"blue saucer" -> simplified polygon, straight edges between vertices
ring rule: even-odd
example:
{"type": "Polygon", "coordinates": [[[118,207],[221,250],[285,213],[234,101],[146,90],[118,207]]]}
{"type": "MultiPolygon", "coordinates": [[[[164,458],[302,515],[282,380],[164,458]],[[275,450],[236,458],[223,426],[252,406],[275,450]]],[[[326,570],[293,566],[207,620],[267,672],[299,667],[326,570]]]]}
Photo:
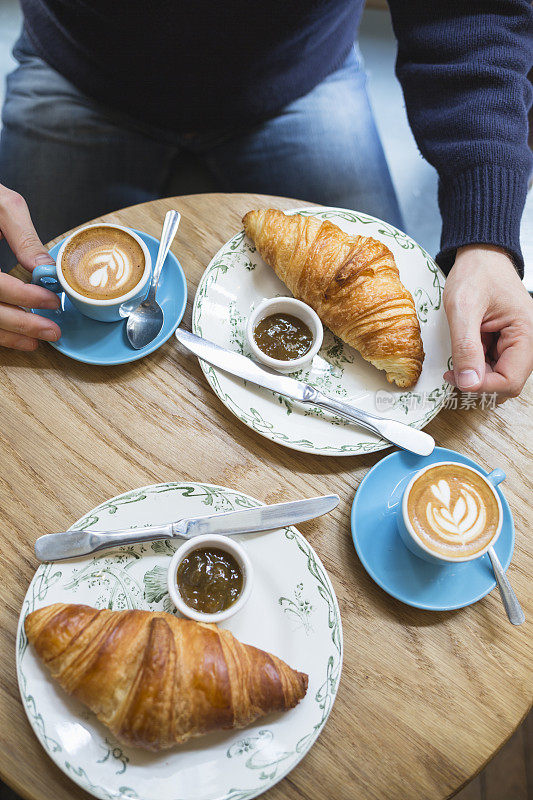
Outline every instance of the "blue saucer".
{"type": "MultiPolygon", "coordinates": [[[[377,463],[365,476],[357,490],[352,507],[351,520],[353,542],[361,563],[375,582],[390,595],[411,606],[427,610],[453,610],[475,603],[494,589],[496,584],[488,555],[469,562],[441,566],[426,562],[414,555],[405,547],[398,534],[396,523],[396,512],[406,485],[415,472],[428,464],[443,461],[453,461],[474,467],[484,474],[489,474],[472,460],[453,450],[437,447],[429,457],[420,457],[402,451],[394,452],[377,463]]],[[[503,513],[503,525],[495,549],[505,570],[510,563],[514,547],[514,526],[508,503],[498,487],[503,513]]]]}
{"type": "MultiPolygon", "coordinates": [[[[158,336],[145,348],[138,350],[132,348],[126,337],[126,320],[113,323],[99,322],[86,317],[76,310],[65,295],[61,295],[61,311],[31,310],[36,313],[54,321],[60,326],[62,334],[60,340],[51,344],[55,349],[77,361],[98,365],[116,365],[130,362],[140,359],[156,350],[169,339],[181,321],[187,301],[187,287],[184,272],[177,258],[169,252],[161,274],[156,298],[164,312],[164,324],[158,336]]],[[[141,231],[136,231],[148,246],[153,264],[155,264],[159,243],[155,238],[141,231]]],[[[61,241],[50,250],[51,256],[55,259],[61,245],[61,241]]]]}

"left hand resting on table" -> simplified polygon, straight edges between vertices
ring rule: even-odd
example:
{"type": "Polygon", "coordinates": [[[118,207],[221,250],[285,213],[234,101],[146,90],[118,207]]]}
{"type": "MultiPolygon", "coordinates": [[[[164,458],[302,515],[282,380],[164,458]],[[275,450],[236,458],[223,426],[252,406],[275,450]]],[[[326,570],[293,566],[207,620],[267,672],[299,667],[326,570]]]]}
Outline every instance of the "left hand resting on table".
{"type": "Polygon", "coordinates": [[[454,265],[446,281],[443,299],[451,334],[453,370],[445,373],[444,378],[462,391],[496,394],[499,402],[518,396],[533,369],[533,302],[521,281],[509,256],[500,248],[481,244],[466,246],[458,249],[454,265]]]}

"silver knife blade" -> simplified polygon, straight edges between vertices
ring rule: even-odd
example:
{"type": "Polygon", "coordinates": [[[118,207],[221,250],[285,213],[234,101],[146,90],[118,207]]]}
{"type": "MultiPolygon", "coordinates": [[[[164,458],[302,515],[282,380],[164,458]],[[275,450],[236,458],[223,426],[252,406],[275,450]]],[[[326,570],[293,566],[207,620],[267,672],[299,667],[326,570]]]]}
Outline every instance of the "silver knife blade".
{"type": "Polygon", "coordinates": [[[178,328],[175,332],[175,336],[181,344],[201,359],[225,371],[298,401],[304,401],[306,384],[259,365],[251,359],[232,351],[227,350],[213,343],[185,330],[178,328]]]}
{"type": "Polygon", "coordinates": [[[35,542],[35,554],[40,561],[53,561],[82,556],[107,548],[163,539],[182,538],[191,538],[208,533],[231,535],[270,530],[305,521],[327,513],[339,504],[339,496],[334,494],[309,499],[261,506],[235,511],[178,520],[170,524],[106,532],[85,530],[80,532],[76,530],[43,535],[35,542]]]}
{"type": "Polygon", "coordinates": [[[173,525],[174,535],[179,535],[190,538],[206,534],[215,534],[230,535],[255,532],[280,528],[289,524],[296,524],[326,514],[338,505],[339,495],[334,494],[302,500],[262,506],[187,520],[179,521],[173,525]]]}
{"type": "Polygon", "coordinates": [[[197,357],[227,372],[297,401],[310,404],[318,405],[359,425],[399,447],[419,455],[428,456],[436,446],[434,440],[430,435],[411,426],[367,412],[355,406],[337,401],[319,392],[312,386],[259,365],[251,359],[223,348],[194,334],[178,328],[175,333],[177,340],[197,357]]]}

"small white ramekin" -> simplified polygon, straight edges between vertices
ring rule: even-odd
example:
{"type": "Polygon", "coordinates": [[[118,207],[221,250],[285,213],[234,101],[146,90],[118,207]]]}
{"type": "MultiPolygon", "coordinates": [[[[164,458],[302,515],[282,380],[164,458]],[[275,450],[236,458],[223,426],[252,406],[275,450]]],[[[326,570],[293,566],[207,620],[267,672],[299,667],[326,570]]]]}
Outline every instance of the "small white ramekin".
{"type": "Polygon", "coordinates": [[[183,543],[176,551],[169,564],[167,576],[168,591],[173,602],[182,615],[199,622],[217,623],[227,619],[242,609],[249,598],[251,592],[253,579],[253,570],[251,562],[243,546],[230,537],[211,534],[207,534],[192,538],[183,543]],[[211,614],[198,611],[188,606],[182,598],[177,583],[177,572],[179,564],[193,550],[209,547],[224,550],[234,557],[242,570],[243,578],[243,585],[241,594],[235,602],[225,610],[211,614]]]}
{"type": "Polygon", "coordinates": [[[279,297],[264,300],[252,311],[248,319],[246,330],[247,341],[253,356],[256,360],[271,368],[284,373],[294,372],[311,362],[320,349],[323,339],[323,326],[316,312],[308,305],[292,297],[279,297]],[[297,317],[310,328],[313,338],[313,344],[307,353],[299,358],[286,361],[273,358],[263,353],[254,340],[254,331],[256,327],[265,317],[277,313],[287,313],[297,317]]]}

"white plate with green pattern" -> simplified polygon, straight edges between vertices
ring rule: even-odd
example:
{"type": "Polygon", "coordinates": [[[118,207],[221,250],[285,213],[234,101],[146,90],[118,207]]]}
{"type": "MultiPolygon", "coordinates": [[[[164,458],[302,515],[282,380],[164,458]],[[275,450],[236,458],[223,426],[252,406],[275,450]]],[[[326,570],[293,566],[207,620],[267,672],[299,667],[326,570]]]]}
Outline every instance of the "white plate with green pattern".
{"type": "MultiPolygon", "coordinates": [[[[379,371],[325,328],[323,346],[310,367],[294,374],[297,379],[305,381],[336,398],[356,404],[368,411],[396,419],[421,429],[439,412],[451,389],[441,376],[449,368],[451,351],[448,327],[442,303],[444,276],[427,252],[408,236],[391,225],[363,213],[328,207],[314,207],[289,211],[332,221],[350,235],[371,236],[384,242],[393,253],[403,282],[414,296],[426,355],[421,377],[412,391],[396,389],[386,381],[385,372],[379,371]]],[[[303,406],[284,397],[241,380],[200,361],[207,380],[222,402],[245,424],[267,438],[296,450],[329,455],[349,455],[376,451],[390,446],[387,442],[357,426],[315,407],[303,406]]],[[[225,244],[212,260],[201,278],[195,298],[192,324],[193,332],[224,347],[250,357],[245,335],[246,322],[250,313],[264,298],[290,295],[289,291],[259,255],[251,241],[241,231],[225,244]]]]}
{"type": "MultiPolygon", "coordinates": [[[[342,631],[338,605],[328,574],[306,539],[294,527],[240,537],[254,565],[254,585],[247,606],[227,622],[227,627],[242,641],[276,654],[291,666],[309,674],[309,691],[297,707],[284,714],[272,714],[243,730],[214,733],[157,755],[118,743],[84,706],[70,697],[51,680],[27,642],[22,623],[31,610],[56,602],[71,602],[115,609],[133,608],[174,611],[166,590],[166,568],[176,547],[166,541],[121,548],[67,562],[42,564],[36,572],[23,603],[17,635],[17,671],[22,702],[37,737],[51,758],[71,779],[96,797],[108,800],[244,800],[260,795],[286,775],[303,757],[320,734],[334,702],[342,667],[342,631]]],[[[145,487],[108,500],[79,521],[72,528],[106,530],[170,522],[184,516],[192,516],[261,505],[259,501],[226,488],[196,483],[170,483],[145,487]]]]}

